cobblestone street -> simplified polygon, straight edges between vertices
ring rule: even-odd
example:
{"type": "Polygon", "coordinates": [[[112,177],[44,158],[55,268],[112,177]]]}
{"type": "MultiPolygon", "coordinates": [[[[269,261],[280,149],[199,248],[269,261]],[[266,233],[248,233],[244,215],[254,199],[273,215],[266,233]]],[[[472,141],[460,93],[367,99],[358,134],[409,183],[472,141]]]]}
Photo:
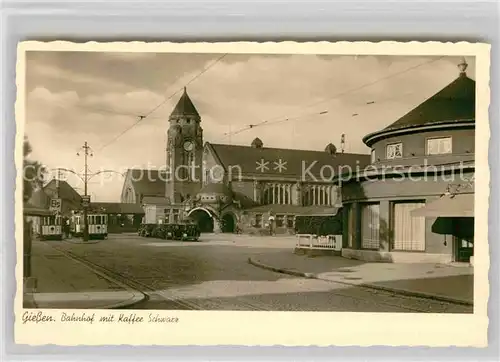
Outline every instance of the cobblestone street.
{"type": "MultiPolygon", "coordinates": [[[[55,241],[43,242],[56,252],[78,259],[80,264],[88,264],[91,274],[94,267],[111,274],[125,283],[132,283],[136,290],[147,292],[148,298],[129,307],[135,309],[170,309],[312,311],[393,312],[429,312],[472,313],[471,307],[406,296],[328,281],[289,276],[259,268],[248,263],[248,258],[283,253],[293,253],[294,238],[264,238],[229,235],[204,234],[199,242],[177,242],[139,237],[131,234],[112,235],[106,240],[88,245],[66,241],[55,241]]],[[[97,283],[89,276],[89,286],[80,278],[75,286],[79,292],[95,291],[97,283]]],[[[45,294],[60,291],[61,287],[40,280],[39,285],[43,286],[45,294]]],[[[59,270],[59,280],[71,276],[70,270],[59,270]]],[[[68,268],[68,264],[61,264],[63,268],[68,268]]]]}

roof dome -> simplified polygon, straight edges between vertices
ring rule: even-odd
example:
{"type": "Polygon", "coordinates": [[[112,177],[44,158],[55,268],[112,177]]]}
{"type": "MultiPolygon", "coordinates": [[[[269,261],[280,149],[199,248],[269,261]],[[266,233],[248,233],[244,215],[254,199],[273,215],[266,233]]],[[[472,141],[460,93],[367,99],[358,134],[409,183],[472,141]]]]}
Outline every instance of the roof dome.
{"type": "Polygon", "coordinates": [[[409,129],[434,125],[461,123],[465,122],[475,125],[475,81],[469,78],[465,73],[466,63],[459,64],[460,74],[455,80],[444,88],[393,123],[381,130],[370,134],[364,137],[363,141],[369,146],[388,133],[398,130],[409,129]]]}
{"type": "Polygon", "coordinates": [[[261,148],[263,147],[263,143],[261,139],[257,137],[258,138],[256,138],[252,141],[251,146],[254,148],[261,148]]]}
{"type": "Polygon", "coordinates": [[[336,146],[331,143],[329,143],[325,148],[325,152],[326,152],[333,155],[336,154],[337,150],[336,146]]]}

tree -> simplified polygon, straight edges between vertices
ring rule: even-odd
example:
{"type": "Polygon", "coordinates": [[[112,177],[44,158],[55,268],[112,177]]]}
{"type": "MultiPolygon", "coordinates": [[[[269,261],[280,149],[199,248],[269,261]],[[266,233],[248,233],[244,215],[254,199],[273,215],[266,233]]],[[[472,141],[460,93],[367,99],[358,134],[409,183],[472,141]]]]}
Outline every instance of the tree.
{"type": "Polygon", "coordinates": [[[28,201],[31,197],[32,193],[43,185],[46,168],[40,162],[28,159],[32,151],[32,147],[25,135],[23,145],[23,200],[28,201]]]}

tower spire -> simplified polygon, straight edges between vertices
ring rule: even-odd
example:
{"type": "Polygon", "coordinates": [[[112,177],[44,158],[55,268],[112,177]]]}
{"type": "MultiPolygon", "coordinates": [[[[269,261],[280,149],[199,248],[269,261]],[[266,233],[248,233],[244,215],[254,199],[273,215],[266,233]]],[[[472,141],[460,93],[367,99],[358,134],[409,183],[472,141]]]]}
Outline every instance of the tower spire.
{"type": "Polygon", "coordinates": [[[187,92],[187,88],[185,86],[184,89],[183,93],[180,97],[179,100],[171,114],[171,116],[176,116],[174,117],[183,116],[192,116],[199,117],[199,114],[189,96],[187,92]]]}

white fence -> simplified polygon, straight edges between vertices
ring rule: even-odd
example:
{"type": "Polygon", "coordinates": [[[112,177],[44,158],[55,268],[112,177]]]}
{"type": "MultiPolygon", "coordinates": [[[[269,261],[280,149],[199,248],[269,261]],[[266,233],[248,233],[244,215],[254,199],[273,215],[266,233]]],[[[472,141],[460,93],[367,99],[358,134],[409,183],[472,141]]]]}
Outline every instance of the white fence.
{"type": "Polygon", "coordinates": [[[297,238],[296,247],[300,248],[321,249],[333,250],[340,251],[342,248],[342,235],[335,235],[319,236],[311,234],[297,234],[296,236],[297,238]]]}

